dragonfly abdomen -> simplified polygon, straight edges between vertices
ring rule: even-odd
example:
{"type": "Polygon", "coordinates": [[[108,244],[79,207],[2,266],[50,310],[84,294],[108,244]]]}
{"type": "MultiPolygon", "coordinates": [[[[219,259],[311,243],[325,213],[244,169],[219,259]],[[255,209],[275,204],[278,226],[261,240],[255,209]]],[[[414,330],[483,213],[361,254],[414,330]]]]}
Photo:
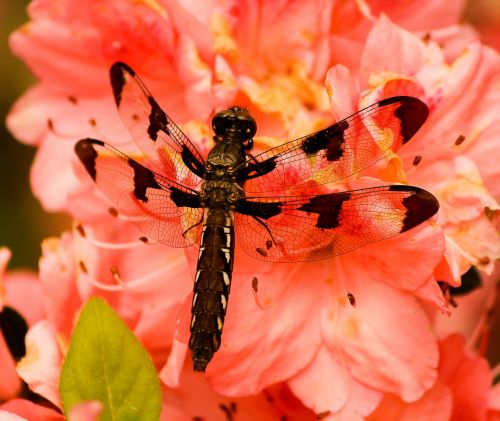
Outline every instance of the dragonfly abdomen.
{"type": "Polygon", "coordinates": [[[189,342],[189,347],[192,351],[193,366],[195,371],[205,371],[206,366],[220,346],[223,326],[231,283],[234,249],[233,211],[221,209],[207,209],[202,234],[199,255],[194,285],[194,290],[192,306],[191,335],[189,342]]]}

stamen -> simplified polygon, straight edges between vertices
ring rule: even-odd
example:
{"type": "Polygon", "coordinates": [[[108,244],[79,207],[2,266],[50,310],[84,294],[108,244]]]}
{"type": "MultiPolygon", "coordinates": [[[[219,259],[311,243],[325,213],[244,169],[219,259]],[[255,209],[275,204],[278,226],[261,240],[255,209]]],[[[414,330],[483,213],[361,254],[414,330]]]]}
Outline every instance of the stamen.
{"type": "Polygon", "coordinates": [[[126,286],[122,285],[110,284],[103,283],[89,276],[87,272],[84,272],[82,278],[89,282],[90,284],[99,289],[106,291],[116,292],[120,292],[124,290],[126,286]]]}
{"type": "Polygon", "coordinates": [[[264,310],[266,310],[270,308],[272,304],[272,300],[268,298],[267,300],[266,298],[266,303],[264,304],[261,300],[258,293],[258,279],[255,277],[253,277],[252,282],[252,291],[254,299],[259,309],[264,310]]]}
{"type": "Polygon", "coordinates": [[[117,250],[130,249],[138,247],[142,247],[146,244],[157,244],[157,242],[148,238],[144,236],[140,236],[137,241],[124,242],[122,243],[102,241],[91,237],[81,224],[75,224],[75,228],[80,235],[87,240],[88,243],[93,246],[98,248],[110,250],[117,250]]]}
{"type": "Polygon", "coordinates": [[[47,120],[47,128],[57,136],[61,138],[74,140],[76,138],[83,138],[88,136],[89,135],[89,131],[88,130],[76,132],[74,133],[67,132],[63,132],[56,127],[56,124],[53,119],[49,117],[47,120]]]}
{"type": "Polygon", "coordinates": [[[75,226],[76,231],[80,234],[80,236],[84,238],[86,237],[86,233],[83,227],[80,223],[77,223],[75,226]]]}
{"type": "Polygon", "coordinates": [[[455,144],[456,146],[461,145],[465,140],[465,136],[463,135],[461,135],[456,139],[455,144]]]}
{"type": "MultiPolygon", "coordinates": [[[[140,238],[136,241],[127,242],[121,243],[113,243],[97,240],[88,236],[87,235],[86,239],[90,244],[98,248],[110,250],[118,250],[129,249],[139,247],[143,247],[145,243],[140,238]]],[[[147,241],[147,244],[156,244],[156,242],[147,241]]]]}
{"type": "Polygon", "coordinates": [[[417,166],[422,160],[422,156],[421,155],[417,155],[417,157],[416,155],[413,162],[413,166],[417,166]]]}
{"type": "Polygon", "coordinates": [[[97,288],[107,291],[118,291],[129,290],[133,291],[135,290],[140,291],[144,290],[144,286],[151,282],[151,280],[161,276],[163,273],[167,273],[171,271],[171,267],[167,264],[158,268],[155,271],[149,272],[145,275],[135,279],[127,281],[123,280],[120,275],[118,269],[114,266],[110,268],[112,274],[117,284],[104,283],[90,277],[87,271],[83,271],[83,277],[91,284],[97,288]]]}
{"type": "Polygon", "coordinates": [[[227,421],[233,421],[233,415],[229,407],[222,403],[218,405],[220,406],[219,407],[223,412],[227,421]]]}
{"type": "Polygon", "coordinates": [[[479,264],[482,265],[488,265],[490,262],[490,258],[486,256],[481,258],[478,261],[479,264]]]}
{"type": "Polygon", "coordinates": [[[258,279],[257,277],[253,277],[252,282],[252,287],[255,292],[258,292],[258,279]]]}
{"type": "Polygon", "coordinates": [[[356,306],[356,300],[354,295],[353,294],[349,292],[347,295],[347,297],[351,305],[351,306],[355,308],[356,306]]]}
{"type": "Polygon", "coordinates": [[[118,268],[114,266],[112,266],[111,269],[110,269],[113,276],[113,277],[117,283],[117,284],[121,285],[125,288],[126,286],[121,278],[119,274],[118,268]]]}
{"type": "Polygon", "coordinates": [[[81,271],[86,274],[88,274],[88,271],[84,262],[83,261],[79,261],[79,264],[78,262],[81,271]]]}

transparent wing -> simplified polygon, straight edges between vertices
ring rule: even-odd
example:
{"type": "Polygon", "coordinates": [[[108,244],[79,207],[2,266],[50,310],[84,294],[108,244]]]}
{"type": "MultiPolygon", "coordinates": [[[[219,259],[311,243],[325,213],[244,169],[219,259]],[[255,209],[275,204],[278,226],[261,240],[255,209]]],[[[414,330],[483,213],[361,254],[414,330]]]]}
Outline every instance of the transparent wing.
{"type": "Polygon", "coordinates": [[[172,178],[157,174],[104,142],[93,139],[84,139],[75,144],[75,152],[91,177],[104,194],[114,203],[121,217],[131,221],[143,232],[148,236],[164,244],[175,247],[184,247],[197,243],[203,213],[197,192],[174,181],[175,174],[172,168],[172,178]]]}
{"type": "Polygon", "coordinates": [[[348,177],[365,169],[387,156],[410,140],[423,124],[429,113],[428,107],[419,99],[406,96],[397,96],[380,101],[322,130],[288,142],[259,154],[242,165],[242,169],[249,179],[244,186],[247,193],[262,193],[304,187],[309,180],[317,184],[327,184],[348,177]],[[293,179],[293,185],[289,184],[293,179]]]}
{"type": "Polygon", "coordinates": [[[431,193],[416,187],[403,185],[394,185],[318,195],[271,197],[256,197],[241,199],[236,208],[235,227],[238,244],[247,254],[257,259],[273,262],[287,262],[321,260],[352,251],[366,244],[383,240],[404,232],[420,224],[433,216],[439,210],[439,203],[431,193]]]}
{"type": "Polygon", "coordinates": [[[203,159],[194,145],[180,129],[161,108],[136,73],[125,63],[117,62],[110,68],[110,76],[114,97],[121,119],[137,144],[151,163],[161,171],[165,161],[174,163],[176,171],[176,178],[184,184],[193,187],[199,184],[203,168],[203,159]]]}

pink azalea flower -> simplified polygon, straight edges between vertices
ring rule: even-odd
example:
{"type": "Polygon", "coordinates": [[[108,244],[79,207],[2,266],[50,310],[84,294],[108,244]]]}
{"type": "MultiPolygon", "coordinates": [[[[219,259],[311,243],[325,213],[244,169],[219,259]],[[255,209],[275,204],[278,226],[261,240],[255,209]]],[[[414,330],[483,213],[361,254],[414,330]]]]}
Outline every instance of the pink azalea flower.
{"type": "MultiPolygon", "coordinates": [[[[11,255],[10,251],[6,248],[0,248],[0,309],[3,313],[2,317],[9,312],[15,311],[24,319],[29,326],[33,325],[39,320],[43,318],[43,310],[41,300],[42,293],[37,279],[35,275],[26,271],[10,272],[6,272],[7,265],[11,255]]],[[[0,400],[7,400],[16,397],[21,390],[21,380],[16,371],[16,362],[8,346],[8,341],[14,339],[13,337],[6,338],[0,330],[0,371],[2,374],[0,377],[0,400]]]]}
{"type": "Polygon", "coordinates": [[[30,389],[44,397],[58,407],[60,406],[60,401],[58,387],[59,369],[62,362],[62,356],[57,343],[56,333],[52,326],[46,321],[42,320],[32,327],[29,331],[26,337],[26,343],[27,351],[25,357],[17,364],[17,371],[20,377],[29,385],[30,389]]]}
{"type": "Polygon", "coordinates": [[[93,0],[80,1],[78,9],[69,1],[59,2],[57,7],[47,0],[36,0],[29,5],[31,21],[11,36],[10,46],[28,65],[40,80],[14,107],[7,121],[9,128],[22,141],[40,146],[31,173],[33,191],[47,210],[67,210],[80,219],[87,220],[95,214],[70,166],[74,156],[72,145],[75,139],[92,136],[111,141],[116,146],[127,145],[130,137],[119,120],[112,101],[106,75],[111,63],[119,59],[128,63],[142,76],[161,104],[167,104],[172,117],[179,122],[195,119],[206,120],[212,112],[234,102],[254,102],[260,132],[292,136],[317,127],[331,120],[321,83],[329,66],[338,62],[347,64],[358,56],[375,16],[383,11],[399,21],[422,30],[458,22],[463,1],[447,2],[445,18],[438,4],[420,1],[338,5],[328,14],[323,5],[312,2],[291,2],[283,7],[267,2],[259,12],[258,5],[227,1],[225,7],[210,5],[200,10],[199,6],[188,2],[184,4],[151,2],[139,3],[107,2],[106,7],[101,7],[93,0]],[[259,40],[260,27],[266,25],[266,42],[259,40]],[[342,51],[347,51],[342,57],[335,57],[342,51]]]}
{"type": "Polygon", "coordinates": [[[198,417],[209,420],[228,419],[246,420],[251,421],[257,419],[265,421],[271,421],[283,419],[294,421],[311,421],[323,418],[328,414],[316,414],[301,403],[285,385],[281,384],[270,387],[256,395],[240,397],[227,397],[214,392],[205,379],[192,371],[191,367],[186,366],[182,371],[182,382],[179,387],[173,389],[167,388],[164,394],[164,410],[160,418],[163,421],[192,420],[198,417]]]}
{"type": "MultiPolygon", "coordinates": [[[[11,398],[17,395],[21,387],[21,383],[15,371],[15,363],[2,332],[0,335],[0,354],[1,370],[3,374],[0,381],[0,398],[2,400],[11,398]]],[[[5,306],[5,288],[3,279],[7,264],[10,259],[11,251],[5,248],[0,248],[0,297],[1,311],[5,306]]]]}
{"type": "Polygon", "coordinates": [[[462,420],[477,420],[486,419],[489,406],[491,384],[492,380],[488,363],[482,358],[473,354],[466,348],[464,338],[456,333],[440,341],[440,350],[439,377],[433,386],[418,401],[407,403],[396,397],[389,395],[385,396],[380,405],[367,420],[374,420],[382,418],[388,420],[422,419],[439,421],[445,419],[462,420]]]}
{"type": "Polygon", "coordinates": [[[37,405],[26,399],[14,399],[0,405],[0,419],[7,421],[19,421],[23,420],[28,421],[34,420],[45,421],[61,421],[65,420],[64,416],[54,410],[41,405],[37,405]]]}
{"type": "MultiPolygon", "coordinates": [[[[16,271],[6,272],[6,268],[11,255],[10,251],[6,248],[0,248],[0,297],[1,311],[16,311],[26,322],[31,332],[41,321],[45,316],[42,300],[42,290],[38,279],[33,273],[26,271],[16,271]]],[[[34,420],[49,421],[64,420],[63,416],[55,410],[36,404],[24,399],[18,399],[22,386],[21,379],[25,380],[19,367],[26,360],[22,358],[17,367],[15,361],[2,333],[0,333],[0,398],[3,402],[0,406],[0,420],[34,420]]],[[[34,350],[30,348],[29,333],[27,334],[26,353],[33,355],[34,350]]],[[[45,349],[47,344],[43,343],[41,348],[45,349]]],[[[37,391],[36,386],[31,389],[37,391]]]]}
{"type": "MultiPolygon", "coordinates": [[[[57,378],[74,320],[83,302],[93,295],[102,295],[112,304],[150,352],[164,382],[178,393],[179,401],[165,403],[177,408],[178,418],[197,415],[186,396],[183,381],[192,382],[203,398],[213,393],[185,370],[186,345],[195,250],[180,251],[141,243],[138,230],[116,217],[111,204],[97,191],[74,156],[74,141],[87,136],[100,138],[134,155],[131,139],[117,116],[106,74],[112,61],[125,61],[139,73],[158,100],[206,154],[209,145],[211,113],[232,103],[248,104],[259,125],[258,149],[276,145],[279,139],[299,136],[329,124],[333,115],[339,119],[371,103],[395,95],[411,95],[423,99],[431,109],[429,121],[409,144],[361,175],[346,180],[335,187],[351,189],[398,182],[422,186],[440,198],[439,227],[434,220],[404,234],[329,261],[289,265],[258,263],[237,252],[233,291],[225,323],[223,344],[206,371],[210,388],[226,396],[257,395],[246,402],[249,407],[266,407],[263,391],[275,387],[295,394],[283,404],[290,419],[294,416],[286,405],[298,405],[307,417],[314,413],[350,420],[366,417],[390,398],[397,402],[414,403],[419,411],[438,399],[443,414],[449,410],[450,394],[463,397],[465,391],[442,385],[437,335],[431,330],[437,311],[450,312],[437,280],[458,286],[460,275],[473,264],[491,272],[500,253],[498,235],[483,209],[497,209],[494,180],[498,178],[498,165],[490,155],[499,126],[498,95],[499,55],[477,43],[460,53],[441,49],[434,39],[444,39],[443,31],[457,23],[463,2],[451,2],[443,20],[443,6],[438,2],[359,2],[331,4],[327,10],[317,2],[251,3],[140,2],[108,1],[105,6],[94,0],[80,2],[36,0],[29,7],[31,21],[10,37],[11,48],[27,63],[40,81],[15,104],[7,124],[20,140],[39,147],[32,171],[32,189],[47,210],[67,210],[78,222],[73,233],[44,242],[40,273],[47,318],[31,328],[28,340],[36,354],[30,352],[17,370],[30,387],[58,406],[57,378]],[[421,40],[425,32],[432,33],[431,41],[421,40]],[[258,293],[250,285],[255,277],[258,281],[258,293]],[[464,143],[454,144],[460,135],[465,135],[464,143]],[[411,31],[396,26],[386,15],[411,31]],[[326,76],[328,97],[322,84],[326,76]]],[[[459,29],[449,42],[462,51],[466,37],[459,29]]],[[[274,411],[258,410],[262,418],[274,416],[274,411]]],[[[96,409],[82,406],[82,412],[96,409]]]]}
{"type": "Polygon", "coordinates": [[[18,373],[28,383],[29,387],[59,407],[58,380],[62,358],[68,347],[72,328],[82,304],[91,296],[98,295],[106,299],[128,324],[147,349],[158,366],[164,364],[176,333],[176,322],[179,310],[190,290],[191,276],[182,250],[165,255],[163,246],[146,246],[137,240],[126,242],[127,237],[137,239],[136,229],[129,225],[119,230],[98,227],[94,230],[77,228],[74,235],[65,232],[60,239],[47,239],[42,246],[42,257],[40,261],[40,281],[44,293],[43,298],[46,311],[45,319],[31,328],[27,338],[27,356],[18,364],[18,373]],[[147,258],[149,271],[142,270],[142,264],[147,258]],[[123,243],[117,243],[123,237],[123,243]],[[116,240],[112,244],[110,238],[116,240]]]}

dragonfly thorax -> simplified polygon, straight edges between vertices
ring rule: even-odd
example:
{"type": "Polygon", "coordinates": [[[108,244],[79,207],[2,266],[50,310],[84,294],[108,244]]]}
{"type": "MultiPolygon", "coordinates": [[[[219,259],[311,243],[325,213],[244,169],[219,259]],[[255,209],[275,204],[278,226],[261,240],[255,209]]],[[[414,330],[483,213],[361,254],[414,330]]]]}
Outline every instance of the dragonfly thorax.
{"type": "Polygon", "coordinates": [[[246,150],[250,150],[253,145],[252,139],[256,132],[256,122],[246,109],[237,106],[233,106],[225,110],[216,113],[212,120],[212,127],[215,134],[214,139],[216,143],[222,141],[239,143],[244,145],[246,150]]]}
{"type": "Polygon", "coordinates": [[[207,181],[202,184],[200,194],[200,200],[201,204],[204,208],[232,210],[239,199],[244,196],[244,192],[241,186],[234,182],[218,180],[214,180],[210,181],[207,181]]]}

